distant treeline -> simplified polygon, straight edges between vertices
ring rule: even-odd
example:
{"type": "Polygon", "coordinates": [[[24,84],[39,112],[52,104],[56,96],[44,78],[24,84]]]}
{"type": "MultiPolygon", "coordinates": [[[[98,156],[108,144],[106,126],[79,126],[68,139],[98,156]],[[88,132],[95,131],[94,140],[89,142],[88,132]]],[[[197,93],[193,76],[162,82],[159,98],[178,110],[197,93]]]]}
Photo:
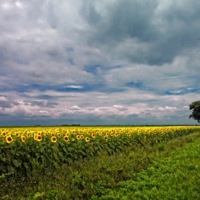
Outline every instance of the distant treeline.
{"type": "Polygon", "coordinates": [[[137,127],[150,126],[150,127],[155,126],[200,126],[200,124],[195,124],[197,125],[193,124],[192,125],[188,124],[176,124],[172,125],[168,124],[169,125],[81,125],[84,126],[91,126],[91,127],[95,126],[99,127],[97,126],[101,127],[99,126],[107,127],[105,126],[109,127],[116,126],[127,127],[125,126],[130,127],[137,127]]]}
{"type": "MultiPolygon", "coordinates": [[[[45,125],[47,126],[43,125],[34,125],[35,127],[39,126],[38,127],[44,126],[42,127],[49,127],[64,126],[74,126],[89,127],[142,127],[147,126],[151,127],[156,126],[200,126],[200,124],[179,124],[169,125],[171,124],[165,125],[87,125],[73,124],[69,125],[71,124],[64,124],[60,125],[45,125]]],[[[1,128],[6,127],[4,128],[11,127],[34,127],[32,126],[0,126],[1,128]]]]}
{"type": "Polygon", "coordinates": [[[64,124],[60,126],[80,126],[80,124],[70,124],[72,125],[67,124],[64,124]]]}
{"type": "MultiPolygon", "coordinates": [[[[80,126],[80,124],[70,124],[72,125],[68,124],[64,124],[60,125],[50,125],[53,126],[80,126]]],[[[34,125],[37,126],[42,126],[40,125],[34,125]]]]}

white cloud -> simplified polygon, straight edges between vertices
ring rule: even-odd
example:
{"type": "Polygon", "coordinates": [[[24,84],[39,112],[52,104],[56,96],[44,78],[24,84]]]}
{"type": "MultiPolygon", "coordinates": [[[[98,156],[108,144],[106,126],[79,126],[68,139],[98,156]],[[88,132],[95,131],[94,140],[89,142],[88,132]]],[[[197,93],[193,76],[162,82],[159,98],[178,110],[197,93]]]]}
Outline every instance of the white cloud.
{"type": "Polygon", "coordinates": [[[178,108],[174,107],[170,107],[166,106],[164,107],[160,107],[157,109],[163,111],[170,110],[176,110],[178,108]]]}
{"type": "Polygon", "coordinates": [[[1,5],[2,7],[2,9],[7,10],[11,9],[12,5],[8,3],[5,3],[1,5]]]}
{"type": "Polygon", "coordinates": [[[4,96],[0,96],[0,101],[7,101],[7,98],[4,96]]]}
{"type": "Polygon", "coordinates": [[[66,88],[75,88],[80,89],[84,87],[82,86],[74,85],[71,85],[63,87],[66,88]]]}
{"type": "Polygon", "coordinates": [[[17,1],[16,3],[15,1],[15,5],[19,8],[23,8],[23,6],[21,2],[17,1]]]}
{"type": "Polygon", "coordinates": [[[119,105],[114,105],[113,107],[119,108],[123,107],[119,105]]]}
{"type": "Polygon", "coordinates": [[[75,105],[76,106],[73,106],[69,109],[72,110],[79,110],[81,108],[79,107],[75,105]]]}
{"type": "Polygon", "coordinates": [[[177,90],[173,91],[168,91],[171,93],[177,94],[182,92],[182,90],[177,90]]]}

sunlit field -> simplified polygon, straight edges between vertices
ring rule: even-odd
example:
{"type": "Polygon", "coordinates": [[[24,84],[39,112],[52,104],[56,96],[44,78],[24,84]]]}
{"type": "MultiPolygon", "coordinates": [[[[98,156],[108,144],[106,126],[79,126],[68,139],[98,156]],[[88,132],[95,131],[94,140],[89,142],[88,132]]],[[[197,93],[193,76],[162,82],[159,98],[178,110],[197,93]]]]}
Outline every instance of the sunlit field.
{"type": "MultiPolygon", "coordinates": [[[[20,180],[23,177],[34,177],[34,170],[37,169],[41,175],[45,175],[48,170],[52,172],[59,169],[61,165],[71,166],[75,163],[79,162],[83,163],[89,160],[104,156],[106,157],[125,152],[125,149],[129,148],[129,152],[137,146],[139,146],[144,149],[158,145],[159,152],[163,150],[163,143],[174,139],[175,138],[180,138],[200,131],[199,126],[172,126],[166,127],[163,127],[44,127],[0,128],[0,182],[4,183],[10,179],[20,180]]],[[[83,195],[78,198],[82,199],[83,195]]]]}

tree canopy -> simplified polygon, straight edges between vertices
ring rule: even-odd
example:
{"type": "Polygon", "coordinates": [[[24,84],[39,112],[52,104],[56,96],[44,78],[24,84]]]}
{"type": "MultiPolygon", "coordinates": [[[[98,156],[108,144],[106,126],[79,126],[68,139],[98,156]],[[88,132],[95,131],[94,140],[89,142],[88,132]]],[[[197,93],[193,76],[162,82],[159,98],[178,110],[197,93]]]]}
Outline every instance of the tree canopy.
{"type": "Polygon", "coordinates": [[[191,116],[190,114],[189,118],[193,118],[195,121],[196,119],[199,124],[200,122],[200,101],[197,101],[193,102],[193,103],[189,105],[189,109],[192,110],[193,110],[191,116]]]}

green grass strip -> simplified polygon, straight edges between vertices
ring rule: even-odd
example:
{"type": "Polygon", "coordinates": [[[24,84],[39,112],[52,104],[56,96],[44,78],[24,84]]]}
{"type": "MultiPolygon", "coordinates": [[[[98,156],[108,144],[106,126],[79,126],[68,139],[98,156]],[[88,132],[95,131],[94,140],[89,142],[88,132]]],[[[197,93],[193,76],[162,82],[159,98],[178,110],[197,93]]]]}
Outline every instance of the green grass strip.
{"type": "Polygon", "coordinates": [[[108,200],[114,199],[127,200],[135,199],[154,200],[177,200],[181,199],[183,200],[190,199],[192,200],[196,199],[200,199],[200,138],[196,138],[193,142],[188,144],[169,154],[169,156],[165,158],[160,159],[156,159],[151,163],[147,169],[140,172],[134,174],[132,180],[124,181],[118,183],[116,190],[107,189],[106,194],[100,197],[93,196],[91,199],[108,200]]]}

